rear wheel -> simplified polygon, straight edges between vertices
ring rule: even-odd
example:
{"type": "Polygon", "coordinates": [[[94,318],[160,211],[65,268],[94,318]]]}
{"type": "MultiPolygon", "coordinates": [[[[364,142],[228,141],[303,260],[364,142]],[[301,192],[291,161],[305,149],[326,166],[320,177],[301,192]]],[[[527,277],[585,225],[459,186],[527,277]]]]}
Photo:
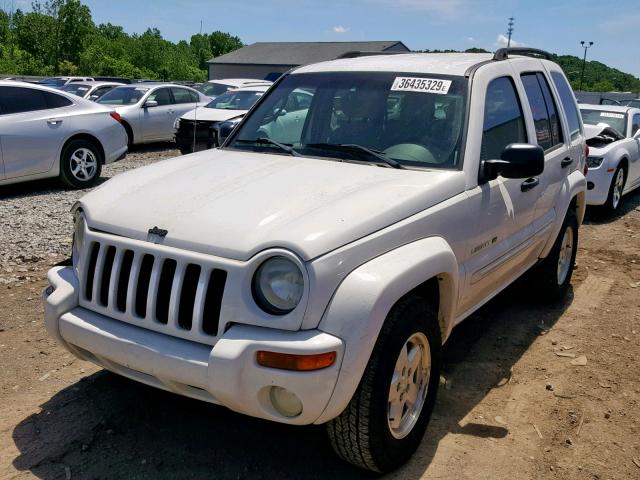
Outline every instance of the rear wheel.
{"type": "Polygon", "coordinates": [[[626,169],[623,165],[619,165],[615,172],[609,189],[609,193],[605,204],[604,205],[605,210],[609,213],[614,213],[618,208],[621,202],[626,180],[626,169]]]}
{"type": "Polygon", "coordinates": [[[75,188],[87,188],[96,184],[101,174],[102,162],[102,158],[100,153],[94,144],[86,140],[78,139],[70,142],[64,149],[61,155],[60,163],[60,177],[63,182],[69,186],[75,188]]]}
{"type": "Polygon", "coordinates": [[[574,267],[578,241],[578,222],[574,211],[570,210],[567,214],[557,238],[548,256],[537,265],[532,279],[536,283],[536,288],[543,301],[556,302],[562,300],[566,294],[570,284],[574,267]]]}
{"type": "Polygon", "coordinates": [[[326,425],[333,448],[341,458],[359,467],[378,472],[385,472],[395,469],[407,461],[416,450],[423,436],[432,413],[438,389],[441,361],[441,339],[436,315],[432,308],[417,296],[409,296],[400,301],[388,315],[360,384],[345,411],[326,425]]]}

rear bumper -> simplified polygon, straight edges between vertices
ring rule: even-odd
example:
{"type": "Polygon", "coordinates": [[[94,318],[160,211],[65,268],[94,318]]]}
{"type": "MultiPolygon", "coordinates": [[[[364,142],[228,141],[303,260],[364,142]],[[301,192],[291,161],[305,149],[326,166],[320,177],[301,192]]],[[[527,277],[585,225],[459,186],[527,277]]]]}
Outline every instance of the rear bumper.
{"type": "Polygon", "coordinates": [[[225,406],[237,412],[278,422],[301,425],[314,423],[322,414],[334,390],[343,356],[344,344],[337,337],[315,330],[293,332],[243,325],[234,325],[225,332],[213,346],[198,343],[158,333],[95,313],[78,305],[78,283],[71,267],[58,267],[51,270],[48,276],[51,286],[45,290],[45,324],[50,335],[81,359],[91,361],[114,372],[144,383],[180,394],[225,406]],[[308,354],[337,351],[337,360],[331,367],[311,372],[295,372],[262,367],[255,360],[258,349],[297,354],[308,354]],[[270,391],[273,386],[283,387],[297,395],[303,406],[302,414],[292,418],[281,415],[273,406],[270,399],[270,391]]]}
{"type": "Polygon", "coordinates": [[[118,149],[113,151],[108,155],[105,154],[105,164],[113,163],[121,160],[125,158],[127,154],[128,148],[126,144],[124,146],[118,149]]]}

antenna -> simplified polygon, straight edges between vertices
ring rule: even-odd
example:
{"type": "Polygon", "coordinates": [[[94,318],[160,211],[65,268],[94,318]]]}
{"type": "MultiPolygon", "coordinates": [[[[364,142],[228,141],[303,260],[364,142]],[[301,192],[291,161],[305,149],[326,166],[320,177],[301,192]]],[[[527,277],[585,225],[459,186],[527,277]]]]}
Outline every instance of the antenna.
{"type": "Polygon", "coordinates": [[[510,17],[509,19],[507,32],[508,36],[508,39],[507,48],[510,48],[511,39],[514,28],[514,22],[515,18],[514,17],[510,17]]]}
{"type": "Polygon", "coordinates": [[[199,93],[198,95],[198,100],[196,103],[194,113],[193,137],[192,152],[193,154],[196,150],[196,140],[197,120],[197,109],[199,108],[200,98],[199,93]]]}

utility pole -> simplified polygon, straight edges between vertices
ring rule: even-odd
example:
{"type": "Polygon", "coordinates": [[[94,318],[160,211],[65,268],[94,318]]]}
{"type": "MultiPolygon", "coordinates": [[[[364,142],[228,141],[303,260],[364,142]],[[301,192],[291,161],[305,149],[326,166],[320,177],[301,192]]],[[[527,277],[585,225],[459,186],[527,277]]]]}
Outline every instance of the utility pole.
{"type": "Polygon", "coordinates": [[[514,17],[510,17],[509,19],[508,26],[507,35],[508,33],[508,39],[507,48],[509,48],[510,47],[511,39],[514,28],[514,17]]]}
{"type": "Polygon", "coordinates": [[[595,42],[589,41],[590,42],[581,41],[580,43],[584,50],[583,62],[582,66],[580,82],[579,86],[579,90],[582,90],[583,84],[584,74],[586,62],[587,49],[593,46],[595,42]]]}

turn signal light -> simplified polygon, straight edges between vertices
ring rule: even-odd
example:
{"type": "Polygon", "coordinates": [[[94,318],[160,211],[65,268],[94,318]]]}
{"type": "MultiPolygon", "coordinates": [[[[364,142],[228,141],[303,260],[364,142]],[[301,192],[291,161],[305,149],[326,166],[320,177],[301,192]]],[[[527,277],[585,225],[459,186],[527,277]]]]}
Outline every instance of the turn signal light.
{"type": "Polygon", "coordinates": [[[122,122],[120,114],[119,114],[116,112],[110,112],[110,116],[118,122],[120,123],[122,122]]]}
{"type": "Polygon", "coordinates": [[[287,370],[300,371],[310,371],[323,369],[329,367],[334,364],[337,356],[336,351],[318,354],[306,355],[289,354],[276,352],[264,351],[257,351],[256,358],[258,364],[265,367],[287,370]]]}

